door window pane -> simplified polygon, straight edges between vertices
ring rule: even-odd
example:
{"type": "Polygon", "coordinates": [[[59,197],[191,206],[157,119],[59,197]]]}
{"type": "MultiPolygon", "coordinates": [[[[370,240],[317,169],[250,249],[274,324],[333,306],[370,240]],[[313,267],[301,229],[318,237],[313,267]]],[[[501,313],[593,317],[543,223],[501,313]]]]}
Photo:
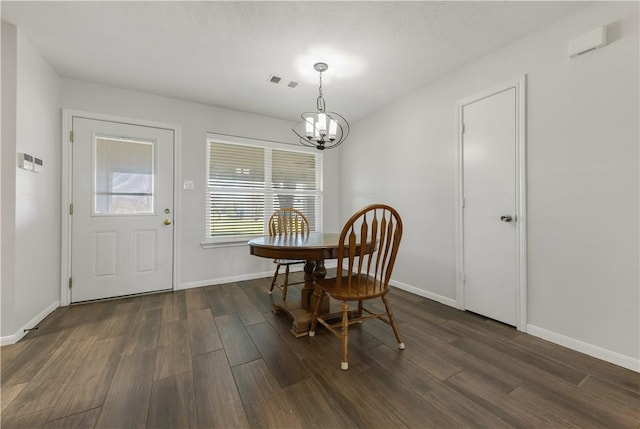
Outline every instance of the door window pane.
{"type": "Polygon", "coordinates": [[[95,173],[94,190],[94,214],[102,215],[125,214],[154,214],[154,143],[121,139],[103,138],[95,138],[95,146],[94,169],[95,173]]]}

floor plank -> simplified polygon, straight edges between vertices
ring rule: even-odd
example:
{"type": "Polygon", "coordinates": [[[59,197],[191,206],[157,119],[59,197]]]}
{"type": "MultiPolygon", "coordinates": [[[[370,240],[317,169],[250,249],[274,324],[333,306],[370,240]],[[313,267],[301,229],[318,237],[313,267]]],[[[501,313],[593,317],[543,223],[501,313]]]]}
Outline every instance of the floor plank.
{"type": "Polygon", "coordinates": [[[302,381],[309,377],[307,369],[290,347],[283,343],[280,337],[270,325],[265,322],[247,327],[249,333],[253,341],[256,345],[263,359],[282,388],[302,381]]]}
{"type": "Polygon", "coordinates": [[[195,397],[192,374],[191,372],[187,372],[160,380],[154,381],[152,388],[149,411],[149,419],[147,423],[147,427],[152,428],[191,428],[197,426],[197,418],[195,406],[195,397]]]}
{"type": "Polygon", "coordinates": [[[153,364],[156,356],[156,349],[143,352],[122,356],[111,383],[95,427],[100,428],[131,428],[146,427],[153,376],[155,368],[153,364]]]}
{"type": "Polygon", "coordinates": [[[280,387],[277,381],[262,359],[239,365],[232,368],[233,376],[236,381],[241,399],[246,412],[250,427],[263,428],[303,428],[302,423],[294,413],[293,408],[289,403],[288,397],[280,387]]]}
{"type": "Polygon", "coordinates": [[[187,313],[201,310],[208,309],[209,305],[206,297],[202,288],[186,289],[185,291],[186,307],[187,313]]]}
{"type": "Polygon", "coordinates": [[[223,286],[227,293],[237,314],[246,327],[247,326],[258,323],[264,322],[264,318],[259,310],[254,306],[252,302],[236,283],[232,283],[223,286]]]}
{"type": "Polygon", "coordinates": [[[185,290],[167,294],[164,297],[164,304],[162,310],[162,322],[165,323],[177,321],[186,319],[187,310],[186,303],[185,290]]]}
{"type": "Polygon", "coordinates": [[[255,360],[260,358],[260,353],[249,335],[244,325],[236,314],[228,315],[219,316],[214,319],[227,355],[230,367],[231,367],[255,360]]]}
{"type": "Polygon", "coordinates": [[[160,335],[156,358],[154,380],[159,380],[168,377],[174,376],[192,370],[191,363],[191,351],[188,321],[179,319],[161,324],[160,335]]]}
{"type": "Polygon", "coordinates": [[[249,426],[247,418],[233,377],[224,350],[220,350],[193,357],[193,375],[198,427],[207,428],[241,428],[249,426]]]}
{"type": "Polygon", "coordinates": [[[222,285],[217,285],[215,286],[208,286],[203,289],[213,316],[215,317],[224,315],[235,314],[236,312],[233,303],[226,290],[222,285]]]}
{"type": "Polygon", "coordinates": [[[4,411],[7,407],[24,388],[28,383],[21,383],[23,384],[12,385],[0,388],[1,393],[0,397],[1,407],[1,411],[4,411]]]}
{"type": "Polygon", "coordinates": [[[15,398],[5,411],[5,413],[16,416],[20,416],[37,412],[54,406],[71,378],[85,358],[95,342],[95,337],[77,340],[70,336],[49,358],[20,393],[15,398]]]}
{"type": "Polygon", "coordinates": [[[96,408],[56,420],[45,423],[42,427],[44,429],[70,429],[74,428],[81,429],[88,429],[94,427],[100,412],[100,408],[96,408]]]}
{"type": "Polygon", "coordinates": [[[119,363],[125,340],[123,336],[96,341],[84,360],[79,366],[78,370],[61,391],[53,409],[48,417],[48,421],[56,420],[102,406],[113,375],[119,363]]]}
{"type": "Polygon", "coordinates": [[[6,357],[3,350],[2,355],[2,371],[1,386],[5,386],[21,384],[30,381],[48,360],[55,351],[68,337],[68,332],[64,331],[58,331],[47,335],[39,336],[34,336],[33,339],[23,340],[24,348],[12,358],[8,353],[6,357]]]}
{"type": "Polygon", "coordinates": [[[282,389],[295,413],[304,428],[344,428],[355,427],[355,424],[316,379],[311,376],[298,383],[282,389]]]}
{"type": "Polygon", "coordinates": [[[126,355],[151,350],[155,350],[158,346],[162,316],[162,307],[149,310],[141,311],[138,317],[132,325],[130,335],[127,336],[127,343],[123,352],[126,355]]]}
{"type": "Polygon", "coordinates": [[[221,349],[223,348],[222,342],[210,310],[207,305],[206,309],[189,312],[187,316],[190,340],[191,352],[193,356],[221,349]]]}

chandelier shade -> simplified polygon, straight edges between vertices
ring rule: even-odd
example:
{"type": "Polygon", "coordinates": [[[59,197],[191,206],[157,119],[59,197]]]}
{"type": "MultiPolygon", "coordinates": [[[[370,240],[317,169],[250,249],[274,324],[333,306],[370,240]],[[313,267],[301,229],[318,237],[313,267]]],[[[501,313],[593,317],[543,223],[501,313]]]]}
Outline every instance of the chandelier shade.
{"type": "Polygon", "coordinates": [[[328,69],[327,63],[316,63],[313,68],[319,72],[319,95],[317,98],[316,112],[305,112],[301,114],[302,121],[298,123],[292,128],[293,132],[297,135],[301,144],[307,146],[314,147],[319,150],[330,149],[336,147],[346,140],[349,133],[349,124],[343,116],[335,112],[326,111],[322,90],[322,73],[328,69]]]}

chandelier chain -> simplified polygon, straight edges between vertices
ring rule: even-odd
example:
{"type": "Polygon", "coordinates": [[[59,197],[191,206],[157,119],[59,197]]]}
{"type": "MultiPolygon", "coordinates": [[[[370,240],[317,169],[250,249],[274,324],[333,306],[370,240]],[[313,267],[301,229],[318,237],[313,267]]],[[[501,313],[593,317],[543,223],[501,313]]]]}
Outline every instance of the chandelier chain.
{"type": "Polygon", "coordinates": [[[322,72],[319,72],[319,95],[317,99],[317,108],[318,112],[325,112],[325,103],[322,90],[322,72]]]}

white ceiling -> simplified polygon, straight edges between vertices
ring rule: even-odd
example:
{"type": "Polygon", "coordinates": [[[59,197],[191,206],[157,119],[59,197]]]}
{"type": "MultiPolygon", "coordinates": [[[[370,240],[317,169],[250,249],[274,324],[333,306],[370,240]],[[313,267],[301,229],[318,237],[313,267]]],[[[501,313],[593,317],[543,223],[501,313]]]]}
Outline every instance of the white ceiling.
{"type": "Polygon", "coordinates": [[[459,2],[314,2],[310,1],[288,2],[55,2],[1,1],[2,19],[17,25],[38,48],[60,76],[84,80],[238,110],[293,120],[298,119],[301,112],[315,109],[318,77],[312,66],[317,61],[327,62],[330,68],[323,76],[327,110],[333,110],[354,121],[462,66],[584,7],[591,2],[489,2],[481,1],[459,2]],[[301,82],[295,90],[267,83],[271,74],[301,82]]]}

